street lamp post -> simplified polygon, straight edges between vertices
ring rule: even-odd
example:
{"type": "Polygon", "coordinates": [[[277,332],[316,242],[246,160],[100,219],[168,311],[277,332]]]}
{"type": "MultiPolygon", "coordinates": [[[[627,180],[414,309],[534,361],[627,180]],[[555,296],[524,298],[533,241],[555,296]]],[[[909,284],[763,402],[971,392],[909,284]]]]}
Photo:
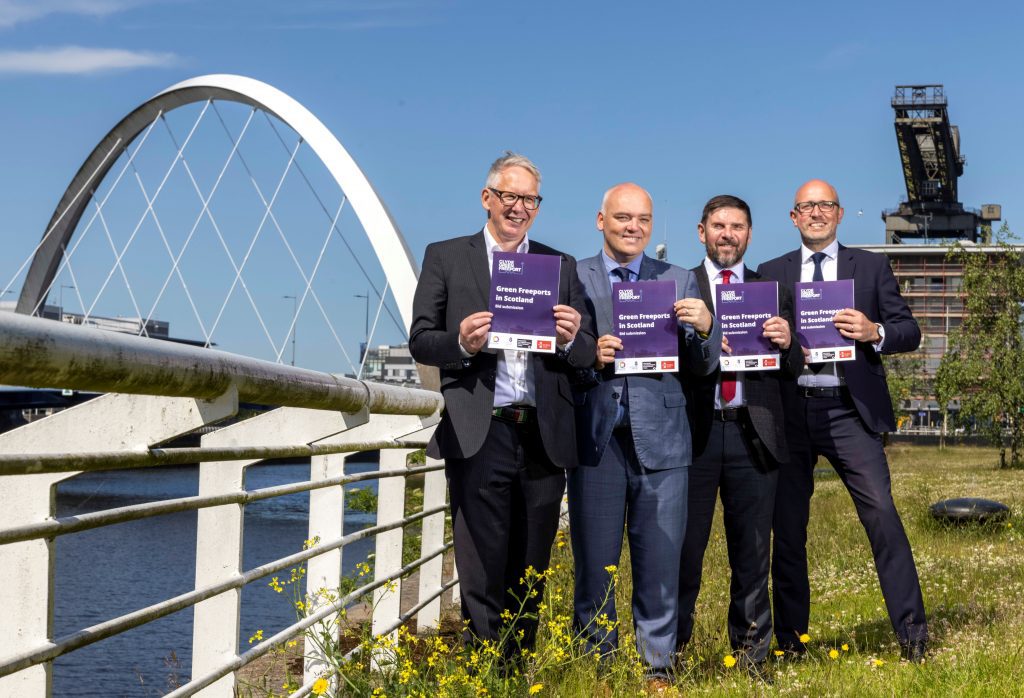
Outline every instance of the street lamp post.
{"type": "Polygon", "coordinates": [[[369,342],[368,329],[369,303],[370,294],[368,289],[366,294],[354,294],[354,297],[365,299],[364,331],[364,345],[368,350],[368,340],[369,342]]]}
{"type": "Polygon", "coordinates": [[[63,321],[63,290],[66,288],[74,290],[76,287],[73,285],[60,284],[59,295],[60,320],[63,321]]]}
{"type": "Polygon", "coordinates": [[[293,300],[293,308],[291,340],[292,347],[291,364],[293,366],[295,365],[296,345],[297,317],[297,304],[298,298],[294,295],[283,295],[282,299],[289,299],[293,300]]]}

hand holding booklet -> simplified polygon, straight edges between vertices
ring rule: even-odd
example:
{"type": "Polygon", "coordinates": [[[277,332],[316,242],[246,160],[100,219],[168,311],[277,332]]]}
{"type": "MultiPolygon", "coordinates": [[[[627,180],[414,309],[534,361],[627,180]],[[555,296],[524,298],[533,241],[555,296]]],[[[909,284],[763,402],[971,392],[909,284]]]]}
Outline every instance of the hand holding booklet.
{"type": "Polygon", "coordinates": [[[727,338],[731,353],[723,352],[720,358],[720,368],[725,371],[779,370],[779,348],[763,335],[763,325],[766,320],[779,315],[778,298],[778,283],[773,281],[743,283],[721,284],[714,287],[716,296],[716,314],[722,328],[723,336],[727,338]]]}
{"type": "Polygon", "coordinates": [[[668,372],[678,370],[678,337],[679,327],[673,307],[676,300],[676,285],[674,280],[654,280],[656,281],[622,282],[612,285],[612,306],[615,335],[621,340],[623,348],[617,355],[615,361],[615,374],[628,374],[668,372]]]}
{"type": "Polygon", "coordinates": [[[560,258],[553,255],[493,252],[489,309],[493,314],[488,340],[488,349],[505,349],[553,353],[556,346],[556,326],[553,310],[558,301],[560,258]]]}
{"type": "Polygon", "coordinates": [[[810,351],[809,363],[817,363],[855,360],[854,341],[843,336],[834,325],[833,317],[845,308],[854,308],[854,282],[851,278],[834,281],[797,282],[795,304],[797,337],[801,345],[810,351]]]}

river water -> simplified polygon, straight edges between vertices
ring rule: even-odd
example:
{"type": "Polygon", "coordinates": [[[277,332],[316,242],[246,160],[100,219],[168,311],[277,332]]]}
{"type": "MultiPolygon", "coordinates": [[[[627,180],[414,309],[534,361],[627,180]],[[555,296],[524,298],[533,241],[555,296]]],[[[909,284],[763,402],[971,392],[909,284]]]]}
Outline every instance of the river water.
{"type": "MultiPolygon", "coordinates": [[[[54,622],[56,638],[188,591],[194,588],[196,512],[184,512],[115,525],[57,538],[54,622]]],[[[53,695],[57,697],[108,698],[161,695],[190,678],[193,610],[187,609],[56,659],[53,671],[53,695]]],[[[197,495],[198,471],[197,466],[85,474],[62,483],[58,488],[57,511],[63,517],[144,502],[197,495]]],[[[248,569],[300,551],[307,536],[308,492],[247,504],[244,534],[243,569],[248,569]]],[[[267,587],[268,578],[248,584],[242,591],[240,651],[249,647],[248,638],[260,628],[267,637],[296,620],[289,593],[277,594],[267,587]]],[[[246,490],[309,480],[309,464],[258,464],[246,470],[246,490]]],[[[345,547],[342,568],[347,575],[372,550],[373,538],[345,547]]],[[[376,515],[354,512],[345,516],[346,533],[374,524],[376,515]]],[[[376,469],[375,463],[348,463],[347,474],[376,469]]],[[[376,481],[358,484],[376,490],[376,481]]]]}

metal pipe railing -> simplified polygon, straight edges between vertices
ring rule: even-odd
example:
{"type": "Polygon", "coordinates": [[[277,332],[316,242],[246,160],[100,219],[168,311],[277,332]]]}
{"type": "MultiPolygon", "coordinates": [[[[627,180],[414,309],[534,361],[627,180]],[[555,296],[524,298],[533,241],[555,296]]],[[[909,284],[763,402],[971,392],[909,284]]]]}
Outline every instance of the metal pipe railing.
{"type": "Polygon", "coordinates": [[[445,469],[443,465],[430,465],[407,469],[401,472],[381,473],[375,471],[342,476],[313,482],[309,481],[214,496],[193,496],[132,505],[61,518],[0,530],[0,544],[4,544],[41,538],[52,538],[110,525],[129,522],[177,512],[190,511],[228,504],[246,504],[267,499],[364,481],[423,474],[445,469]]]}
{"type": "Polygon", "coordinates": [[[367,407],[371,413],[427,416],[439,411],[444,402],[439,393],[358,380],[214,350],[78,326],[12,313],[0,313],[0,384],[45,388],[71,388],[76,390],[213,399],[236,387],[241,402],[353,412],[367,407]]]}
{"type": "MultiPolygon", "coordinates": [[[[365,538],[398,528],[447,510],[447,505],[418,512],[396,522],[370,527],[347,535],[333,541],[323,542],[314,547],[246,571],[223,582],[194,590],[107,621],[94,625],[53,641],[44,643],[30,650],[8,658],[0,666],[0,678],[37,664],[52,660],[68,652],[73,651],[195,605],[199,602],[233,589],[239,589],[251,582],[365,538]]],[[[416,566],[406,566],[389,576],[383,582],[413,571],[416,566]]],[[[228,669],[222,676],[232,670],[228,669]]]]}
{"type": "Polygon", "coordinates": [[[189,465],[202,462],[299,458],[393,448],[424,448],[426,441],[395,439],[383,440],[322,444],[303,444],[279,446],[201,447],[159,448],[67,454],[32,453],[24,454],[0,454],[0,476],[124,469],[178,465],[189,465]]]}

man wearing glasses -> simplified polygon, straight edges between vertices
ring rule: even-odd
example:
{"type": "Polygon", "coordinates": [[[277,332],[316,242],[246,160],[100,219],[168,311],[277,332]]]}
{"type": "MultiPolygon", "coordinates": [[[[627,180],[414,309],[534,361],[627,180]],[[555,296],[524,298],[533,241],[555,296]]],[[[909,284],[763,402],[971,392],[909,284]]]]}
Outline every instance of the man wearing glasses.
{"type": "Polygon", "coordinates": [[[492,164],[480,197],[488,218],[481,232],[428,245],[414,299],[409,349],[417,362],[439,367],[446,409],[426,451],[433,458],[445,458],[453,525],[456,564],[460,580],[463,617],[468,621],[466,640],[499,643],[509,612],[517,617],[502,650],[506,658],[513,657],[518,646],[531,649],[535,641],[537,604],[543,596],[539,583],[534,585],[535,596],[520,582],[529,566],[540,573],[547,568],[558,521],[567,468],[577,466],[573,405],[568,374],[592,366],[597,350],[574,259],[527,237],[541,204],[539,171],[528,158],[508,152],[492,164]],[[552,308],[558,350],[552,354],[490,349],[486,346],[492,315],[487,309],[493,251],[556,255],[561,257],[558,300],[552,308]]]}
{"type": "Polygon", "coordinates": [[[820,454],[828,458],[852,497],[870,542],[884,600],[905,659],[922,661],[927,647],[927,626],[921,589],[910,545],[892,497],[889,470],[880,435],[895,429],[895,421],[880,355],[913,351],[920,345],[920,329],[900,292],[886,256],[839,245],[836,230],[844,215],[836,190],[825,181],[811,180],[798,189],[790,216],[801,235],[802,248],[762,264],[757,271],[790,286],[798,282],[854,279],[854,306],[835,314],[833,322],[843,336],[855,340],[855,361],[807,365],[796,382],[789,382],[784,392],[790,461],[781,465],[776,498],[772,567],[775,635],[780,649],[801,654],[805,649],[798,637],[808,630],[810,598],[806,545],[809,508],[813,487],[813,468],[820,454]]]}

